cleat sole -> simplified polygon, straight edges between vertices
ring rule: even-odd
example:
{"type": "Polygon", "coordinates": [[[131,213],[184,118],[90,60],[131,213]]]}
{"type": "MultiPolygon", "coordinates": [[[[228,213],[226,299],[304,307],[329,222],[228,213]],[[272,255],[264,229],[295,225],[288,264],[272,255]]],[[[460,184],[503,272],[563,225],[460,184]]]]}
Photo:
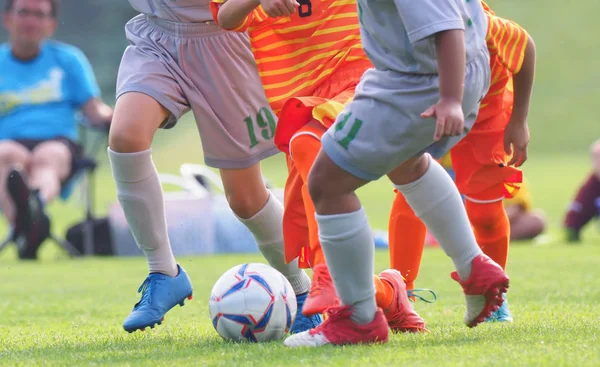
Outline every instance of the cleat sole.
{"type": "MultiPolygon", "coordinates": [[[[164,316],[158,321],[156,321],[143,326],[131,329],[125,329],[128,333],[132,333],[138,330],[143,331],[141,332],[145,331],[145,329],[149,327],[149,328],[153,329],[157,326],[162,324],[165,320],[164,316]]],[[[191,293],[189,295],[183,298],[178,304],[183,307],[185,303],[185,300],[190,300],[193,298],[191,293]]]]}
{"type": "Polygon", "coordinates": [[[479,315],[472,321],[467,326],[471,328],[475,327],[480,324],[484,322],[488,318],[501,306],[504,301],[502,295],[508,290],[509,286],[509,279],[505,278],[498,282],[490,286],[490,287],[484,294],[486,301],[486,305],[479,315]]]}
{"type": "Polygon", "coordinates": [[[179,304],[182,308],[185,304],[185,300],[187,299],[188,300],[192,300],[193,296],[192,294],[191,294],[187,296],[179,302],[179,304]]]}

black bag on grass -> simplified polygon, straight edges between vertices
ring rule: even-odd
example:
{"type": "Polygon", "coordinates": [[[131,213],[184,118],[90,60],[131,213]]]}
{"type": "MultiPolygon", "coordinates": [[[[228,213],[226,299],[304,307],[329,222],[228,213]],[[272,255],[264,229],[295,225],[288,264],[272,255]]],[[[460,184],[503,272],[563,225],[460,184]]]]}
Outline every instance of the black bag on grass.
{"type": "MultiPolygon", "coordinates": [[[[107,217],[99,218],[93,219],[93,240],[94,248],[93,255],[111,256],[114,255],[113,245],[110,230],[109,221],[107,217]]],[[[72,245],[83,254],[85,253],[84,243],[85,245],[84,234],[85,222],[81,222],[74,225],[67,230],[66,239],[72,245]]]]}

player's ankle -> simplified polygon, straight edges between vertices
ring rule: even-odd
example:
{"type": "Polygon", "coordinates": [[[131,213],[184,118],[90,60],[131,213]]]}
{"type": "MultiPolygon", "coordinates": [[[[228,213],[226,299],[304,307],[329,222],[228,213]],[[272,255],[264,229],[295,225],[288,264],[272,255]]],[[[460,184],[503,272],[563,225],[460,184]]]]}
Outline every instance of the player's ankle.
{"type": "Polygon", "coordinates": [[[353,304],[352,311],[351,319],[356,323],[361,325],[365,325],[371,323],[374,319],[376,315],[377,311],[377,306],[374,299],[375,298],[357,302],[353,304]]]}

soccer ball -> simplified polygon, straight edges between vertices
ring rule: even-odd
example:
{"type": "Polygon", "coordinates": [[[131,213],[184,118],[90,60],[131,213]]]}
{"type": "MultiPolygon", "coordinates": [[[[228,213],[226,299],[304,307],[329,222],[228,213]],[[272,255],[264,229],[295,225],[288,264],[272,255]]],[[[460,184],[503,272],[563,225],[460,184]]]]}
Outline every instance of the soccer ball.
{"type": "Polygon", "coordinates": [[[226,340],[260,342],[282,339],[289,331],[296,317],[297,307],[295,294],[289,281],[278,271],[268,265],[257,263],[237,265],[225,272],[218,280],[212,289],[209,304],[210,315],[214,328],[222,338],[226,340]]]}

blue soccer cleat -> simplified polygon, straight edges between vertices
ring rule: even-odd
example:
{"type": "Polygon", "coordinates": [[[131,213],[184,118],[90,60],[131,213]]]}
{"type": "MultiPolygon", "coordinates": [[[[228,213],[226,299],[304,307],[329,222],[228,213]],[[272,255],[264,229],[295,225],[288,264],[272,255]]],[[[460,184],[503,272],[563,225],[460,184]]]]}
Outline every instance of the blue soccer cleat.
{"type": "Polygon", "coordinates": [[[308,292],[296,296],[297,302],[297,311],[296,318],[290,331],[290,333],[294,334],[302,332],[307,331],[316,327],[322,323],[322,318],[320,314],[316,314],[309,317],[305,316],[302,312],[303,306],[308,294],[308,292]]]}
{"type": "Polygon", "coordinates": [[[178,265],[178,275],[174,277],[158,273],[151,273],[144,281],[138,290],[142,295],[140,301],[134,306],[133,310],[123,324],[123,328],[130,333],[139,330],[144,331],[146,327],[154,328],[156,324],[160,325],[164,319],[164,315],[171,309],[178,304],[183,307],[185,299],[192,299],[192,286],[189,277],[182,267],[178,265]]]}
{"type": "Polygon", "coordinates": [[[508,308],[508,305],[507,298],[506,294],[503,294],[504,301],[498,310],[493,313],[487,320],[486,318],[486,322],[513,322],[513,318],[508,308]]]}

